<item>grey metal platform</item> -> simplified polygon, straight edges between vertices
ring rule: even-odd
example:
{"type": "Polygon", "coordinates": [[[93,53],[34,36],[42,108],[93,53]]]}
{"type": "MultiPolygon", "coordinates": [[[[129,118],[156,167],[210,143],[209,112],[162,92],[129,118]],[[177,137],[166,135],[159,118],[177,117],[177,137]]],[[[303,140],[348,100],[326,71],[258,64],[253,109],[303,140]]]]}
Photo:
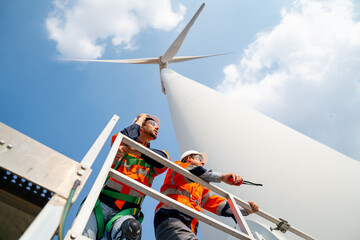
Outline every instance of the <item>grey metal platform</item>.
{"type": "MultiPolygon", "coordinates": [[[[59,153],[40,143],[9,127],[0,122],[0,223],[0,239],[19,239],[34,221],[41,211],[47,206],[47,211],[46,215],[52,215],[51,220],[56,223],[47,225],[47,230],[43,232],[44,236],[52,237],[58,227],[61,215],[73,184],[76,179],[85,182],[90,173],[90,169],[82,168],[79,163],[59,153]],[[46,206],[55,201],[57,205],[46,206]]],[[[74,202],[82,186],[75,193],[73,201],[74,202]]],[[[38,229],[41,226],[33,226],[38,229]]]]}

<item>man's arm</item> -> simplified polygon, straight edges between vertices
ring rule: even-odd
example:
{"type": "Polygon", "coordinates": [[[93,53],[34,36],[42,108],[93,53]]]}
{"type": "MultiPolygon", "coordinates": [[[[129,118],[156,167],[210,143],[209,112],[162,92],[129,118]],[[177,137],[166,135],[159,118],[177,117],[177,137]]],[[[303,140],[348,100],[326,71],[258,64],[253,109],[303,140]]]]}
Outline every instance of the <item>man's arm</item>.
{"type": "MultiPolygon", "coordinates": [[[[120,132],[131,139],[136,141],[136,140],[139,135],[140,130],[140,126],[136,124],[133,124],[125,128],[121,131],[120,132]]],[[[131,150],[128,146],[121,144],[114,159],[113,165],[114,164],[115,164],[127,153],[131,150]]],[[[111,144],[112,146],[114,142],[115,142],[115,140],[118,135],[118,133],[117,133],[112,137],[111,144]]]]}
{"type": "Polygon", "coordinates": [[[137,124],[133,124],[129,126],[120,131],[121,133],[135,141],[136,141],[138,137],[140,134],[140,126],[137,124]]]}
{"type": "MultiPolygon", "coordinates": [[[[225,198],[217,195],[213,192],[206,188],[204,188],[201,204],[201,207],[213,213],[218,215],[228,217],[232,217],[236,222],[236,220],[232,211],[229,204],[225,198]]],[[[250,211],[245,209],[240,206],[238,206],[240,211],[243,216],[246,216],[254,212],[257,212],[259,208],[258,207],[254,202],[249,201],[248,203],[250,204],[252,210],[250,211]]]]}
{"type": "MultiPolygon", "coordinates": [[[[252,211],[250,211],[241,207],[242,206],[238,206],[240,211],[243,216],[246,216],[253,213],[258,211],[259,209],[258,205],[255,203],[251,201],[248,201],[249,204],[252,209],[252,211]]],[[[226,205],[221,212],[221,216],[230,217],[232,217],[236,223],[236,221],[235,216],[234,216],[229,204],[227,202],[226,205]]]]}
{"type": "MultiPolygon", "coordinates": [[[[140,134],[140,129],[146,118],[150,114],[139,114],[132,125],[129,126],[120,131],[123,134],[133,140],[136,141],[138,137],[140,134]]],[[[131,150],[128,146],[121,144],[123,145],[120,145],[113,163],[114,164],[120,160],[123,156],[131,150]]],[[[115,134],[112,138],[111,146],[113,144],[118,134],[115,134]]]]}
{"type": "MultiPolygon", "coordinates": [[[[165,166],[156,161],[149,157],[143,154],[142,154],[141,158],[143,158],[143,160],[152,166],[156,168],[164,168],[165,166]]],[[[167,159],[169,159],[169,157],[164,151],[156,149],[150,149],[154,152],[167,159]]]]}
{"type": "Polygon", "coordinates": [[[213,170],[208,170],[201,166],[197,166],[191,165],[187,168],[189,171],[189,172],[197,176],[206,181],[211,182],[221,182],[221,179],[220,179],[222,175],[221,173],[212,171],[213,170]]]}
{"type": "MultiPolygon", "coordinates": [[[[120,132],[126,136],[136,141],[138,137],[140,134],[140,128],[144,123],[149,114],[145,114],[143,113],[138,115],[133,124],[125,128],[121,131],[120,132]]],[[[116,139],[113,139],[113,143],[114,141],[116,139]]]]}
{"type": "Polygon", "coordinates": [[[222,174],[221,179],[221,181],[227,184],[232,185],[236,185],[238,186],[242,184],[243,178],[240,176],[236,174],[232,173],[228,173],[226,174],[222,174]]]}
{"type": "Polygon", "coordinates": [[[139,114],[136,118],[134,122],[134,124],[136,124],[140,126],[141,127],[144,123],[146,119],[147,118],[151,116],[149,114],[141,113],[143,114],[139,114]]]}
{"type": "Polygon", "coordinates": [[[242,177],[233,173],[224,174],[210,170],[208,170],[201,166],[198,166],[190,165],[187,169],[193,174],[201,178],[206,181],[211,182],[222,182],[226,183],[230,185],[237,185],[237,183],[243,180],[242,177]],[[229,179],[231,176],[234,180],[235,181],[230,181],[229,179]]]}

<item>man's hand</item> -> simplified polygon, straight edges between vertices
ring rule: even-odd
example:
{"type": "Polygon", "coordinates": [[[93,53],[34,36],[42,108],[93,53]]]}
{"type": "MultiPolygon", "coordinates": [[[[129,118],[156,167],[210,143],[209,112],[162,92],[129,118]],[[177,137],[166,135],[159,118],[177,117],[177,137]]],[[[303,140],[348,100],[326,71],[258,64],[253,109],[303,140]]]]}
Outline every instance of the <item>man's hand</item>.
{"type": "Polygon", "coordinates": [[[244,179],[240,176],[233,173],[230,173],[226,174],[222,174],[222,176],[220,178],[221,181],[227,184],[232,185],[240,185],[243,180],[244,179]]]}
{"type": "Polygon", "coordinates": [[[151,116],[148,114],[142,113],[138,115],[134,123],[140,126],[142,126],[148,116],[149,117],[151,116]]]}
{"type": "Polygon", "coordinates": [[[124,145],[120,145],[114,160],[114,162],[117,162],[121,160],[128,151],[129,153],[130,148],[128,146],[124,145]]]}
{"type": "Polygon", "coordinates": [[[258,212],[259,208],[257,204],[251,201],[248,202],[252,210],[252,211],[245,209],[245,211],[249,214],[256,212],[258,212]]]}

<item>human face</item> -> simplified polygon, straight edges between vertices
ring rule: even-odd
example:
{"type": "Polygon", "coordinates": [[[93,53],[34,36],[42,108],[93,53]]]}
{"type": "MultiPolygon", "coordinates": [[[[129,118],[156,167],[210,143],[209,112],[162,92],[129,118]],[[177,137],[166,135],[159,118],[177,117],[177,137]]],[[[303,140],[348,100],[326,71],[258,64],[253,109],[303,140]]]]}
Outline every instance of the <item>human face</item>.
{"type": "Polygon", "coordinates": [[[143,133],[153,138],[154,139],[158,138],[157,137],[158,132],[159,128],[157,124],[154,120],[150,119],[149,119],[145,121],[145,123],[142,128],[143,129],[143,133]]]}
{"type": "Polygon", "coordinates": [[[203,166],[206,164],[203,161],[202,156],[198,154],[194,154],[190,156],[189,155],[188,162],[189,162],[193,165],[198,166],[203,166]]]}

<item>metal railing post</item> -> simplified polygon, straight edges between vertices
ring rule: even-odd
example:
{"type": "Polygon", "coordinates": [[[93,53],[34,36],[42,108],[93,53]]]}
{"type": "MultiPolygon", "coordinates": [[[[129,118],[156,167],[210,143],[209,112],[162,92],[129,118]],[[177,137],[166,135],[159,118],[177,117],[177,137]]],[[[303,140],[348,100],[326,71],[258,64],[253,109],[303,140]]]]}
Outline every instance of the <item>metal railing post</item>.
{"type": "Polygon", "coordinates": [[[77,216],[74,221],[72,226],[65,239],[75,239],[70,237],[70,235],[82,235],[84,229],[94,207],[103,186],[105,182],[114,159],[123,137],[122,133],[118,135],[100,171],[88,196],[84,202],[77,216]]]}
{"type": "Polygon", "coordinates": [[[253,236],[249,227],[248,226],[235,201],[233,195],[229,194],[228,193],[227,200],[234,215],[237,223],[243,233],[248,234],[252,239],[253,237],[253,236]]]}
{"type": "Polygon", "coordinates": [[[117,115],[114,115],[102,132],[96,140],[85,156],[80,163],[87,168],[91,167],[93,163],[97,157],[102,148],[111,132],[116,124],[119,118],[117,115]]]}

